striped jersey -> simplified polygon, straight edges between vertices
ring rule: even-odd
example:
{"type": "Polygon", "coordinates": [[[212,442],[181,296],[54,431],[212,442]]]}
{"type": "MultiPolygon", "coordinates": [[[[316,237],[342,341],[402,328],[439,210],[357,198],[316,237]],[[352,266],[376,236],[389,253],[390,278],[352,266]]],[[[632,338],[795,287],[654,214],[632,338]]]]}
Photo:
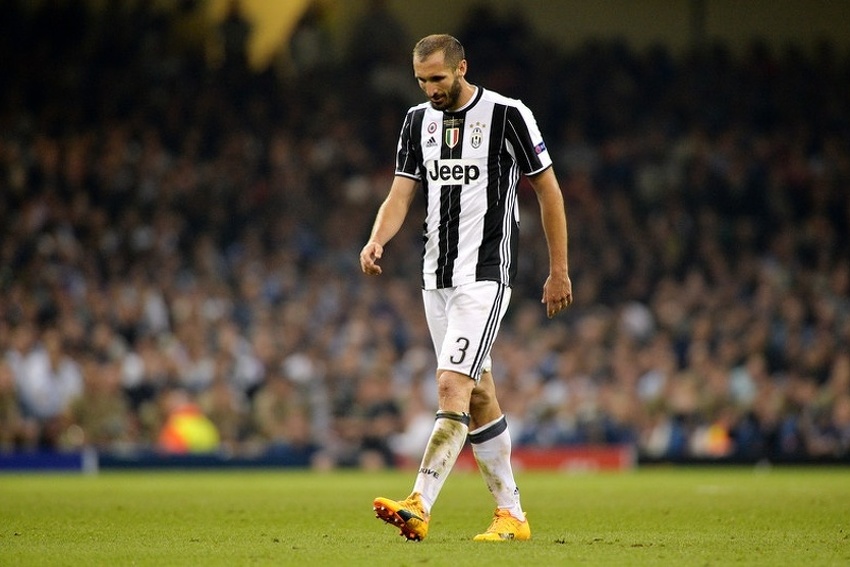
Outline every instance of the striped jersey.
{"type": "Polygon", "coordinates": [[[521,174],[534,175],[551,166],[552,162],[533,114],[521,101],[478,87],[471,101],[461,109],[451,112],[436,110],[428,102],[409,108],[400,134],[394,173],[420,181],[425,196],[426,212],[423,228],[422,284],[424,289],[446,288],[481,280],[495,281],[511,286],[516,275],[519,220],[517,189],[521,174]]]}

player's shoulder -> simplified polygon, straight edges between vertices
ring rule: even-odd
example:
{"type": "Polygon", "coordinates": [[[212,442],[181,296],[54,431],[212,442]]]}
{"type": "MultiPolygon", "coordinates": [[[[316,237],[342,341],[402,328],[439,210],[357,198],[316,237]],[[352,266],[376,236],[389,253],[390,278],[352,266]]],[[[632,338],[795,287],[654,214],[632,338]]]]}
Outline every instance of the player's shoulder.
{"type": "Polygon", "coordinates": [[[408,108],[407,113],[409,115],[418,112],[424,112],[430,108],[430,104],[427,100],[423,102],[415,105],[408,108]]]}
{"type": "Polygon", "coordinates": [[[502,105],[526,108],[526,106],[521,99],[510,97],[488,89],[482,89],[482,99],[490,102],[502,105]]]}

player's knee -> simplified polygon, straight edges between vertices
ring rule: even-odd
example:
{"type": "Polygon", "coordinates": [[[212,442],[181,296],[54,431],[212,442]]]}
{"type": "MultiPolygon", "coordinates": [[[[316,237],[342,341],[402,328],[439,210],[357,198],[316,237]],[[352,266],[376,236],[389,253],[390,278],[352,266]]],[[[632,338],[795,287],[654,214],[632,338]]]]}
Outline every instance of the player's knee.
{"type": "Polygon", "coordinates": [[[449,372],[441,372],[438,376],[437,381],[438,393],[441,397],[447,395],[454,395],[459,389],[459,381],[455,373],[449,372]]]}
{"type": "Polygon", "coordinates": [[[454,400],[470,399],[471,394],[474,383],[469,377],[455,372],[448,371],[444,371],[439,374],[437,381],[438,395],[441,400],[451,399],[454,400]]]}
{"type": "Polygon", "coordinates": [[[494,393],[483,388],[474,388],[471,394],[470,404],[471,408],[485,408],[490,406],[495,400],[494,393]]]}

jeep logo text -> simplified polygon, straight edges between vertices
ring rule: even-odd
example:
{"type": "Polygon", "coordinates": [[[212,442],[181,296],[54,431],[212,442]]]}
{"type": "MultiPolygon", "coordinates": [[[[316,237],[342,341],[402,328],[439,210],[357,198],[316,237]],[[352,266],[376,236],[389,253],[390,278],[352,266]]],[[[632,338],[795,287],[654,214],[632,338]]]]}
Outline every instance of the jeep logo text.
{"type": "Polygon", "coordinates": [[[468,184],[473,181],[477,180],[480,176],[480,169],[476,162],[472,160],[454,159],[448,159],[444,160],[433,160],[426,163],[426,170],[429,180],[436,182],[448,182],[445,184],[468,184]]]}

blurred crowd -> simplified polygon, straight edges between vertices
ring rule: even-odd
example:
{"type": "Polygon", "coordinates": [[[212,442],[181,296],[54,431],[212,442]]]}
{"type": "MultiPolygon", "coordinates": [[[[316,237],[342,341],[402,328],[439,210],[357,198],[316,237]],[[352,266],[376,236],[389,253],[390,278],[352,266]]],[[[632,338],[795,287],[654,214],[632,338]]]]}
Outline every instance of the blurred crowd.
{"type": "MultiPolygon", "coordinates": [[[[235,10],[219,28],[220,58],[183,32],[203,3],[182,0],[167,15],[150,2],[105,2],[101,12],[75,0],[9,1],[0,20],[0,392],[0,452],[93,448],[118,454],[212,450],[235,456],[306,455],[315,466],[389,467],[403,458],[418,459],[431,428],[435,407],[433,350],[420,306],[418,202],[406,226],[387,248],[380,279],[360,275],[357,256],[391,180],[396,139],[405,108],[421,100],[408,65],[414,37],[377,1],[344,39],[333,35],[321,2],[306,12],[277,63],[258,71],[248,66],[243,42],[251,25],[235,10]]],[[[523,186],[520,278],[494,354],[494,372],[516,446],[552,447],[582,444],[631,444],[646,458],[827,459],[850,457],[850,57],[827,42],[778,49],[756,39],[743,54],[712,43],[676,55],[660,45],[640,52],[619,41],[590,41],[568,52],[539,39],[519,14],[501,17],[482,4],[452,31],[466,45],[471,81],[522,99],[534,110],[551,150],[568,206],[574,307],[549,321],[538,300],[549,264],[532,190],[523,186]]]]}

